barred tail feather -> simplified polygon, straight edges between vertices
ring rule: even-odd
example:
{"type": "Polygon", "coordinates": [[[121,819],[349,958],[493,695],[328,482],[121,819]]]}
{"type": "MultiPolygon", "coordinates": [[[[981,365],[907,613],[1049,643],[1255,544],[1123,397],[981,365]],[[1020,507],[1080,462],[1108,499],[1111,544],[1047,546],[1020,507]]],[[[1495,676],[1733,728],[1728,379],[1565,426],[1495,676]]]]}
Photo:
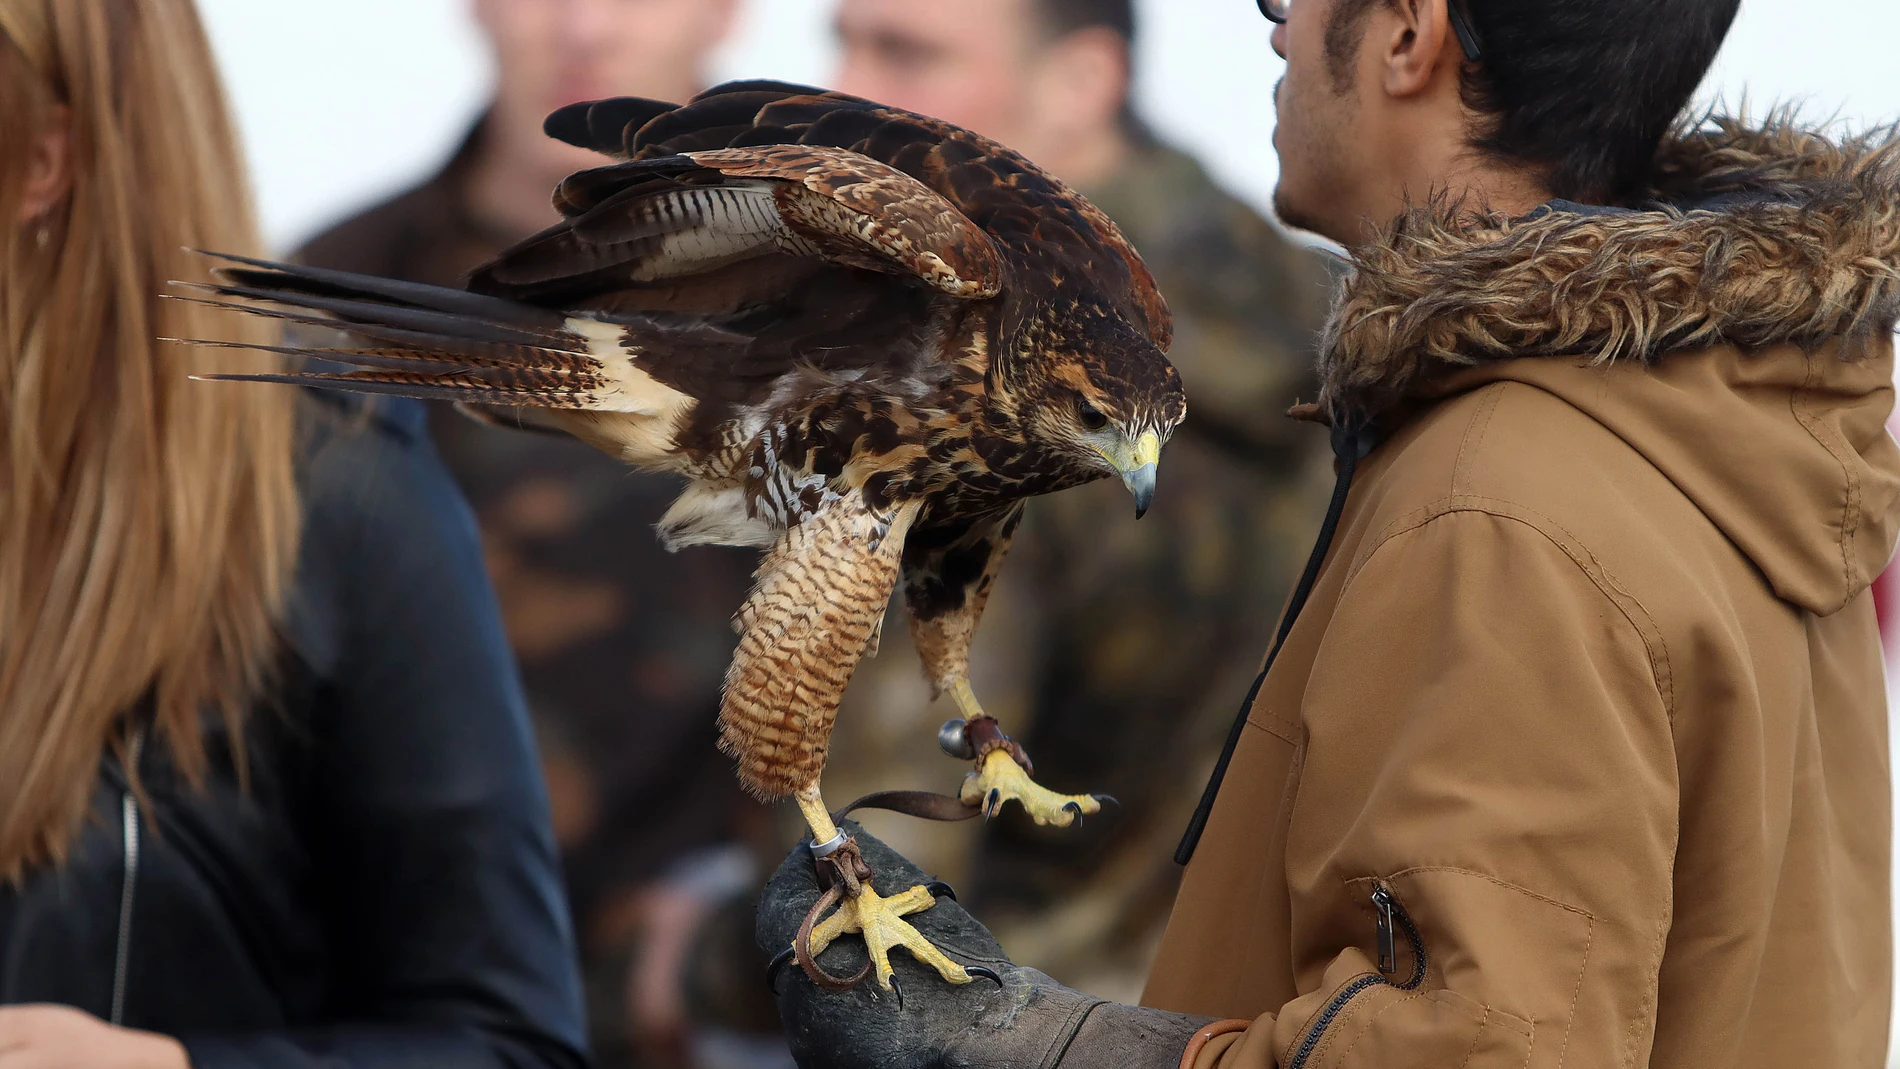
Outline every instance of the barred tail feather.
{"type": "Polygon", "coordinates": [[[695,401],[654,379],[636,365],[640,351],[624,325],[482,294],[331,270],[206,253],[231,265],[216,268],[212,285],[174,283],[210,296],[167,295],[179,299],[343,333],[364,345],[261,345],[189,339],[187,343],[260,350],[319,362],[288,373],[205,375],[207,379],[280,383],[486,405],[585,411],[627,417],[589,437],[641,466],[669,466],[673,432],[695,401]]]}

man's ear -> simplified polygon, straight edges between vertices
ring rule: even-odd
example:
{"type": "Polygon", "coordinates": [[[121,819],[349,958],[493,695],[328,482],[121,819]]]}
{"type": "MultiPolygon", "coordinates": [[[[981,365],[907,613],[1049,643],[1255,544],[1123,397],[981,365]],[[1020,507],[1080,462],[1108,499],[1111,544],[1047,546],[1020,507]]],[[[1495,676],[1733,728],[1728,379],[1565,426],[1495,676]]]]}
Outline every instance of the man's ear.
{"type": "Polygon", "coordinates": [[[1446,0],[1399,0],[1389,7],[1387,45],[1383,83],[1384,90],[1393,97],[1408,98],[1422,93],[1431,85],[1434,78],[1448,63],[1454,71],[1463,57],[1450,26],[1446,0]]]}
{"type": "Polygon", "coordinates": [[[26,172],[16,223],[26,225],[43,215],[66,196],[72,185],[70,109],[64,103],[52,106],[42,128],[29,142],[26,172]]]}

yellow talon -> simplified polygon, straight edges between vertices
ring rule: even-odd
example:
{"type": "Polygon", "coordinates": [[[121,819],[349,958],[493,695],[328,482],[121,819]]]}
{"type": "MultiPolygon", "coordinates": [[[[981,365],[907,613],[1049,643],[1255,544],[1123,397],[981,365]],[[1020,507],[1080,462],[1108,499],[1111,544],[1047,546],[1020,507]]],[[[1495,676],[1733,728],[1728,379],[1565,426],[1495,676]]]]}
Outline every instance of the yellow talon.
{"type": "Polygon", "coordinates": [[[895,896],[883,898],[866,882],[857,898],[844,899],[838,908],[813,927],[810,942],[811,954],[815,957],[842,934],[861,933],[867,946],[878,984],[887,992],[894,991],[889,953],[891,947],[906,947],[918,961],[933,968],[950,984],[967,984],[974,978],[964,967],[948,957],[901,917],[929,909],[935,904],[935,897],[926,886],[919,885],[895,896]]]}
{"type": "Polygon", "coordinates": [[[1088,795],[1064,795],[1053,792],[1033,781],[1006,749],[995,749],[983,758],[979,770],[966,777],[960,792],[961,800],[967,804],[982,806],[986,818],[993,817],[1007,801],[1016,800],[1037,824],[1068,827],[1080,817],[1100,812],[1101,804],[1098,798],[1088,795]]]}
{"type": "Polygon", "coordinates": [[[833,821],[815,780],[795,793],[795,799],[812,830],[814,850],[823,850],[823,857],[844,851],[858,894],[842,898],[837,908],[811,926],[807,949],[807,969],[817,968],[809,963],[842,935],[856,933],[864,938],[877,982],[885,991],[895,993],[901,1008],[903,993],[895,980],[888,952],[897,945],[907,948],[918,961],[935,969],[950,984],[967,984],[978,974],[1002,983],[994,971],[978,965],[974,973],[944,954],[902,917],[932,908],[936,901],[930,885],[919,885],[889,898],[879,895],[870,882],[870,871],[855,848],[833,821]]]}
{"type": "MultiPolygon", "coordinates": [[[[978,770],[967,776],[960,790],[960,799],[967,805],[981,805],[986,819],[993,817],[1010,800],[1017,800],[1037,824],[1068,828],[1083,816],[1100,812],[1101,797],[1086,795],[1063,795],[1052,792],[1036,783],[1004,747],[992,750],[980,760],[978,770]]],[[[976,699],[967,679],[959,678],[946,688],[967,723],[987,717],[976,699]]]]}

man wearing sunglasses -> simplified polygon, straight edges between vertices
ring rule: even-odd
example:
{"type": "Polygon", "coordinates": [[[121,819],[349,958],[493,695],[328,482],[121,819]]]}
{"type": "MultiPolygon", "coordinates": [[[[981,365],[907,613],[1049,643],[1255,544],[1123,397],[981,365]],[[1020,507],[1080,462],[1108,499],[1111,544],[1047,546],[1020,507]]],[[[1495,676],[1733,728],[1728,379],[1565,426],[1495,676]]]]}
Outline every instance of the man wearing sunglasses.
{"type": "MultiPolygon", "coordinates": [[[[1884,1065],[1891,997],[1889,788],[1884,680],[1869,584],[1891,555],[1900,520],[1900,453],[1887,433],[1900,285],[1900,147],[1880,135],[1843,143],[1792,122],[1678,121],[1734,19],[1736,0],[1264,0],[1287,72],[1275,92],[1281,218],[1343,244],[1354,261],[1320,348],[1318,401],[1297,414],[1328,425],[1339,472],[1334,507],[1177,855],[1188,867],[1140,1007],[1101,1002],[1009,962],[988,933],[948,900],[921,916],[931,941],[1001,978],[951,990],[900,964],[909,1000],[901,1007],[779,976],[781,1014],[804,1066],[1126,1066],[1141,1069],[1508,1069],[1569,1066],[1877,1069],[1884,1065]]],[[[760,904],[761,945],[778,950],[817,891],[795,855],[760,904]]],[[[896,886],[918,877],[863,839],[868,860],[896,886]]]]}

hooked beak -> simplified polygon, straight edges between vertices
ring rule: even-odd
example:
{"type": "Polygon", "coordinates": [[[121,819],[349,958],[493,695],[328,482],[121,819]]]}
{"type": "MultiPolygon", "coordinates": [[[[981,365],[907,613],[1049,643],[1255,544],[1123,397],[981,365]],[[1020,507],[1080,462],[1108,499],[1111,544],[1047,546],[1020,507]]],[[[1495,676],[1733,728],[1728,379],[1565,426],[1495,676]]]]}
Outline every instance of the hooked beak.
{"type": "Polygon", "coordinates": [[[1160,439],[1154,431],[1143,432],[1134,445],[1132,456],[1126,463],[1118,463],[1124,484],[1134,498],[1138,520],[1148,511],[1155,491],[1157,468],[1160,450],[1160,439]]]}

